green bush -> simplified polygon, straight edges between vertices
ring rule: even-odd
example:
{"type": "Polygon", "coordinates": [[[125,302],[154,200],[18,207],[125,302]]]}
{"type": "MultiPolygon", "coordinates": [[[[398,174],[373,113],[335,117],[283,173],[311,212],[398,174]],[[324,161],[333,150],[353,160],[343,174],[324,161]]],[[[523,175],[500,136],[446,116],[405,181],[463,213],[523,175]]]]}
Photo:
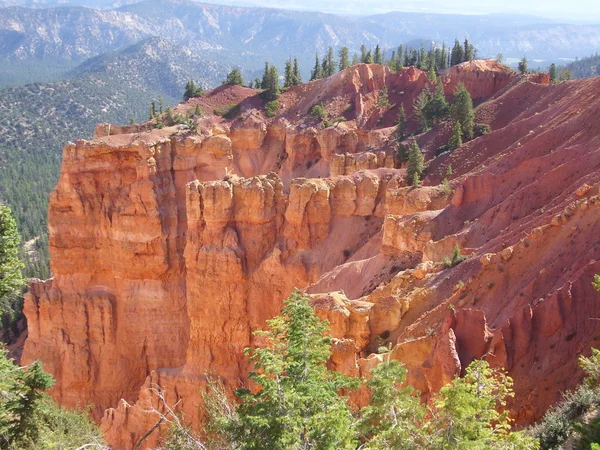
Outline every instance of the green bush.
{"type": "Polygon", "coordinates": [[[279,103],[278,100],[274,100],[265,104],[265,107],[264,105],[266,116],[269,118],[274,117],[279,107],[279,103]]]}
{"type": "Polygon", "coordinates": [[[474,136],[477,137],[483,136],[490,133],[492,130],[490,126],[490,125],[482,123],[476,123],[474,126],[474,136]]]}
{"type": "Polygon", "coordinates": [[[467,257],[460,254],[460,248],[457,243],[455,246],[451,257],[447,257],[443,260],[443,264],[444,268],[448,268],[453,267],[457,265],[467,259],[467,257]]]}
{"type": "Polygon", "coordinates": [[[312,106],[309,112],[312,116],[321,120],[324,120],[326,117],[326,113],[324,107],[322,103],[320,103],[312,106]]]}
{"type": "Polygon", "coordinates": [[[239,113],[240,109],[240,105],[238,104],[228,104],[214,109],[214,114],[218,116],[221,116],[227,119],[231,119],[237,115],[239,113]]]}

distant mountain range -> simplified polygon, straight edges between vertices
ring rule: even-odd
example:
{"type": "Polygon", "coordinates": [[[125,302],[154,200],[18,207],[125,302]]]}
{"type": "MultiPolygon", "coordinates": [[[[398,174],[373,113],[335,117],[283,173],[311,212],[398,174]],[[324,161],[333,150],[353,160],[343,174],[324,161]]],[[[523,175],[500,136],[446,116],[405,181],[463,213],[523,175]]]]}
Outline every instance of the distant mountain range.
{"type": "MultiPolygon", "coordinates": [[[[0,71],[0,83],[15,79],[14,73],[24,64],[49,61],[55,66],[59,63],[69,69],[88,58],[120,49],[152,36],[158,36],[209,59],[258,71],[266,59],[280,65],[291,55],[298,56],[307,72],[316,51],[322,53],[330,46],[338,48],[344,45],[356,52],[363,42],[372,48],[377,44],[389,49],[413,40],[420,40],[452,43],[457,36],[460,40],[466,37],[477,46],[480,57],[493,57],[500,53],[509,58],[520,58],[525,55],[531,60],[553,60],[588,55],[600,49],[600,25],[582,25],[562,24],[530,16],[500,15],[458,15],[411,13],[390,13],[360,18],[330,14],[262,8],[250,8],[203,4],[182,0],[149,0],[109,10],[100,10],[76,6],[67,6],[38,9],[14,7],[0,9],[0,59],[8,63],[0,71]]],[[[61,76],[60,69],[45,71],[46,75],[61,76]]]]}

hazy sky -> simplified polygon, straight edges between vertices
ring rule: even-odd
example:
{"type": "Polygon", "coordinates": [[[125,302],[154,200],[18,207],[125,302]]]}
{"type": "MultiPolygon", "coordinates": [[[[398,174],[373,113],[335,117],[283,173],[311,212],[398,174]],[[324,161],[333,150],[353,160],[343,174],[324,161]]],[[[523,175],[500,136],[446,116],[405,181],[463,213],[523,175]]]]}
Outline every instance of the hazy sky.
{"type": "Polygon", "coordinates": [[[303,9],[352,14],[374,14],[392,11],[434,12],[451,13],[470,13],[474,14],[491,13],[516,13],[531,14],[558,19],[579,20],[592,23],[600,23],[600,0],[449,0],[411,0],[407,1],[397,0],[215,0],[205,0],[210,3],[218,3],[242,5],[255,5],[293,9],[303,9]]]}

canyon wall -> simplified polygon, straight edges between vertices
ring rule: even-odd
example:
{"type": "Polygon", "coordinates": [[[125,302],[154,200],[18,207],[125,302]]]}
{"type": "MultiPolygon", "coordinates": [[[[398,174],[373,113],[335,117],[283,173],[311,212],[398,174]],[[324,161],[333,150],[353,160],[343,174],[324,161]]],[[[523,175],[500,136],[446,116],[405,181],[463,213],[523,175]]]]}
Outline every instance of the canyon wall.
{"type": "MultiPolygon", "coordinates": [[[[409,115],[409,129],[413,130],[412,103],[423,88],[432,87],[424,73],[411,67],[395,74],[380,65],[359,65],[325,79],[291,88],[281,95],[277,116],[267,120],[255,90],[236,86],[222,87],[178,106],[175,112],[205,111],[194,134],[181,125],[156,130],[149,123],[134,127],[99,126],[95,139],[65,146],[61,178],[51,196],[49,214],[53,279],[31,286],[24,305],[30,328],[23,361],[41,360],[58,381],[51,395],[68,407],[93,403],[108,442],[116,448],[132,448],[159,420],[150,410],[162,408],[158,388],[196,424],[207,376],[219,377],[229,389],[240,386],[250,369],[242,349],[258,343],[251,332],[263,328],[296,286],[308,293],[318,315],[329,320],[334,341],[331,368],[362,377],[381,360],[377,347],[392,344],[392,356],[409,367],[409,382],[422,392],[423,400],[462,372],[472,359],[484,357],[514,377],[517,396],[511,408],[519,423],[530,423],[579,378],[577,354],[588,352],[600,337],[599,295],[591,288],[591,276],[599,271],[600,161],[598,79],[548,85],[546,80],[518,76],[495,62],[475,61],[449,69],[442,81],[448,98],[462,81],[478,103],[477,121],[492,125],[493,132],[436,157],[449,132],[446,123],[415,137],[429,161],[422,187],[406,187],[405,168],[395,160],[394,123],[401,103],[409,115]],[[467,261],[447,269],[442,263],[458,244],[467,261]],[[224,104],[239,104],[236,115],[226,119],[210,113],[224,104]],[[309,113],[312,106],[321,102],[332,125],[327,126],[309,113]],[[388,89],[390,105],[383,108],[378,101],[383,85],[388,89]]],[[[159,428],[143,443],[148,449],[159,441],[159,428]]],[[[353,399],[365,403],[364,392],[353,399]]]]}

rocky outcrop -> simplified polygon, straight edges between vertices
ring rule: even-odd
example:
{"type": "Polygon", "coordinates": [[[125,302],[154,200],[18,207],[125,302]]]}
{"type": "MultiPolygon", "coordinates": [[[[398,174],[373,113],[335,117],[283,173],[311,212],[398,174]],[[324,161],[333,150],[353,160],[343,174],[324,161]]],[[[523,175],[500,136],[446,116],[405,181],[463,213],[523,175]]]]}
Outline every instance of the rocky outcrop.
{"type": "MultiPolygon", "coordinates": [[[[30,328],[23,362],[39,359],[58,380],[52,395],[65,405],[93,403],[108,441],[118,448],[131,449],[158,421],[151,409],[163,409],[158,389],[194,423],[201,421],[198,405],[208,376],[219,378],[229,390],[245,379],[250,368],[242,350],[261,343],[251,334],[278,313],[284,299],[297,287],[308,293],[317,314],[330,322],[333,341],[330,367],[353,376],[369,376],[370,369],[383,360],[380,347],[392,348],[389,355],[408,367],[408,382],[421,392],[424,400],[456,376],[475,358],[485,358],[514,377],[517,395],[510,408],[522,424],[539,418],[551,402],[578,380],[577,355],[589,351],[598,334],[599,296],[591,287],[592,274],[599,272],[600,154],[598,101],[600,79],[548,85],[512,74],[493,62],[472,62],[449,70],[443,81],[448,95],[460,81],[483,103],[477,113],[494,131],[436,157],[436,149],[447,130],[442,125],[415,138],[430,160],[422,187],[405,186],[405,168],[395,166],[391,127],[401,103],[410,113],[412,101],[429,83],[424,73],[412,67],[394,74],[381,66],[359,65],[330,77],[289,89],[281,97],[279,115],[267,121],[251,89],[225,87],[177,107],[178,113],[200,105],[206,112],[217,108],[219,99],[239,101],[239,112],[228,120],[211,114],[199,119],[196,134],[182,127],[98,130],[96,140],[66,145],[61,178],[51,197],[49,215],[53,280],[32,285],[24,306],[30,328]],[[321,101],[329,119],[344,118],[328,128],[307,112],[321,101]],[[466,260],[452,267],[442,264],[457,244],[466,260]],[[387,86],[392,106],[384,112],[376,103],[382,87],[387,86]]],[[[144,444],[151,447],[159,440],[159,427],[144,444]]],[[[367,393],[361,392],[352,400],[365,403],[367,393]]]]}

